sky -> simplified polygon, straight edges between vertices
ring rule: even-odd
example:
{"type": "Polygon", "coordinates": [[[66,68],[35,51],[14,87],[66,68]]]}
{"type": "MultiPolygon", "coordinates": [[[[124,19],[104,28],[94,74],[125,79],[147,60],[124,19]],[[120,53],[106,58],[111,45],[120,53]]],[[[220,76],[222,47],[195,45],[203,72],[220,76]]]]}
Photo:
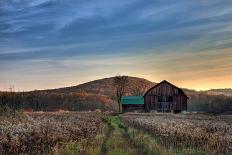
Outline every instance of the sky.
{"type": "Polygon", "coordinates": [[[145,78],[154,82],[159,82],[165,79],[178,86],[198,90],[204,90],[214,88],[232,88],[232,0],[165,0],[106,0],[0,0],[0,90],[8,90],[13,87],[16,91],[55,88],[71,86],[101,78],[110,77],[120,74],[145,78]]]}

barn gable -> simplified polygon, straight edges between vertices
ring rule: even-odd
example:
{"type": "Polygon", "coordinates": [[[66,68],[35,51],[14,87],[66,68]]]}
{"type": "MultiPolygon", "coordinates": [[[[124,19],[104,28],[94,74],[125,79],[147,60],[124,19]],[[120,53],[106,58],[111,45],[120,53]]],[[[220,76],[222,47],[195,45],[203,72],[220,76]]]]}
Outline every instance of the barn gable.
{"type": "Polygon", "coordinates": [[[181,93],[188,98],[187,96],[183,91],[183,90],[172,84],[165,80],[157,84],[148,90],[146,91],[148,92],[145,92],[144,96],[149,93],[149,92],[153,90],[157,87],[158,87],[163,84],[167,84],[177,89],[179,94],[180,93],[181,93]]]}

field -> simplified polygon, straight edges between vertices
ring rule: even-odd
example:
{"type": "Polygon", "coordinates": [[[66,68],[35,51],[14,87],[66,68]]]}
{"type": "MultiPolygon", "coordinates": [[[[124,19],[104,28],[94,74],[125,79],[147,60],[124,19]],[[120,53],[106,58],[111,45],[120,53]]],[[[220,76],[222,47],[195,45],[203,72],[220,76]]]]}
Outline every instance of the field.
{"type": "Polygon", "coordinates": [[[221,154],[230,155],[232,152],[232,115],[214,116],[198,114],[183,114],[141,113],[109,114],[99,112],[44,112],[24,113],[16,114],[16,116],[0,116],[0,154],[46,154],[69,155],[74,155],[78,154],[83,155],[151,155],[155,154],[166,155],[178,154],[182,155],[191,154],[221,154]]]}
{"type": "Polygon", "coordinates": [[[176,148],[187,148],[191,150],[200,150],[206,153],[215,154],[232,154],[232,116],[213,116],[197,114],[185,114],[187,115],[181,114],[132,114],[127,114],[121,115],[122,119],[127,126],[145,130],[154,136],[157,141],[167,148],[171,147],[176,148]]]}
{"type": "Polygon", "coordinates": [[[85,143],[103,132],[105,128],[105,123],[106,115],[99,113],[90,113],[64,112],[42,113],[33,113],[19,114],[15,117],[11,116],[10,117],[2,116],[0,118],[0,154],[72,154],[72,152],[79,152],[84,154],[86,144],[85,143]]]}

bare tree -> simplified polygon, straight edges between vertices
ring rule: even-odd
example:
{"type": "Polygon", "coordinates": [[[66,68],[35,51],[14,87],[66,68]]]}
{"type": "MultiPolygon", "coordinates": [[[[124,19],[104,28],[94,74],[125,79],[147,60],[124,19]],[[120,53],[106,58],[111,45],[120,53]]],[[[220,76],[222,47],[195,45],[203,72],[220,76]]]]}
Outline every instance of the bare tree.
{"type": "Polygon", "coordinates": [[[121,112],[121,100],[122,96],[126,93],[126,89],[128,84],[128,76],[123,76],[117,75],[119,76],[115,76],[114,79],[114,86],[116,90],[116,97],[118,104],[119,108],[119,112],[121,112]]]}

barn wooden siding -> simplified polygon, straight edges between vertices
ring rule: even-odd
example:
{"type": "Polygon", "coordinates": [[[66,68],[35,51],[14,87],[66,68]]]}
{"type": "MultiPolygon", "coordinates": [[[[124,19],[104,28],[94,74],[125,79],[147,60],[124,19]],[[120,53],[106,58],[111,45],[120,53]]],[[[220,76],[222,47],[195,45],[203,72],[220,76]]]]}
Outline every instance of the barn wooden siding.
{"type": "Polygon", "coordinates": [[[145,104],[144,102],[145,110],[146,112],[153,111],[151,110],[162,112],[160,111],[167,112],[171,111],[175,112],[179,112],[185,110],[187,110],[187,100],[188,98],[183,91],[179,88],[166,81],[162,81],[162,82],[153,87],[146,92],[144,96],[145,104]]]}

